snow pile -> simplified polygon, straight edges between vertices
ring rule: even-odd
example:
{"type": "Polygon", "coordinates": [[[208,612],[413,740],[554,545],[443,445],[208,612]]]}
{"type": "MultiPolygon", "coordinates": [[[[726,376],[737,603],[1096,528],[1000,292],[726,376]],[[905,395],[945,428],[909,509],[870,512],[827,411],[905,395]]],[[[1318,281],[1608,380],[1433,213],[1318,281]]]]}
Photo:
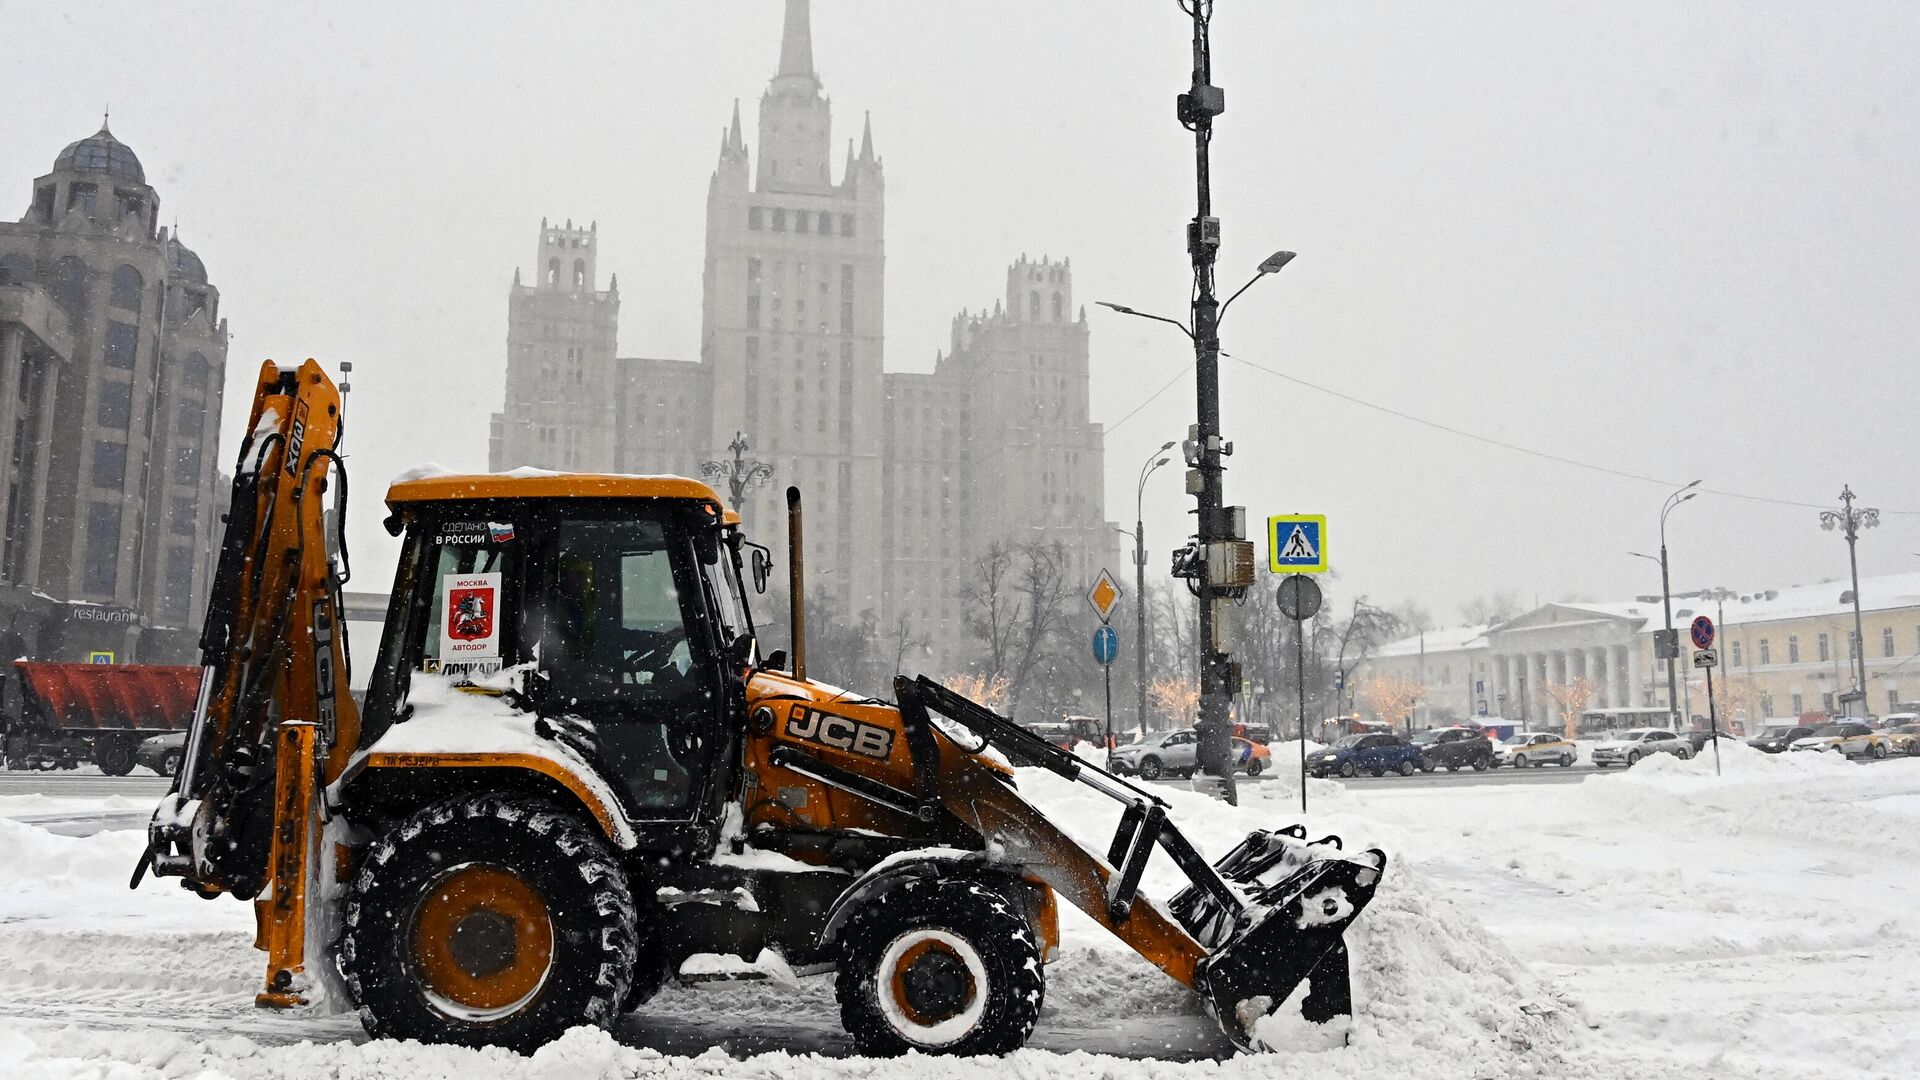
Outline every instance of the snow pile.
{"type": "MultiPolygon", "coordinates": [[[[1349,851],[1381,845],[1388,853],[1388,870],[1370,906],[1346,935],[1351,953],[1355,1006],[1350,1046],[1334,1053],[1340,1058],[1370,1061],[1386,1074],[1401,1069],[1423,1070],[1440,1060],[1482,1072],[1505,1072],[1521,1061],[1544,1067],[1577,1041],[1581,1023],[1469,912],[1436,893],[1390,842],[1376,844],[1375,828],[1355,814],[1357,799],[1338,783],[1310,780],[1308,836],[1340,833],[1349,851]]],[[[1243,806],[1227,807],[1205,795],[1166,786],[1154,790],[1171,804],[1171,818],[1209,859],[1218,859],[1255,829],[1276,829],[1298,822],[1297,789],[1276,781],[1241,785],[1243,806]]],[[[1192,999],[1082,914],[1068,908],[1062,912],[1063,948],[1115,953],[1105,971],[1090,964],[1080,972],[1122,1007],[1153,1007],[1159,993],[1192,999]],[[1127,985],[1154,980],[1163,987],[1127,985]]],[[[1039,769],[1022,769],[1017,776],[1021,791],[1080,843],[1103,852],[1118,820],[1117,803],[1039,769]]],[[[1142,893],[1164,901],[1187,880],[1168,858],[1156,855],[1143,880],[1142,893]]],[[[1298,1033],[1316,1045],[1321,1035],[1276,1018],[1262,1029],[1280,1039],[1298,1033]]]]}

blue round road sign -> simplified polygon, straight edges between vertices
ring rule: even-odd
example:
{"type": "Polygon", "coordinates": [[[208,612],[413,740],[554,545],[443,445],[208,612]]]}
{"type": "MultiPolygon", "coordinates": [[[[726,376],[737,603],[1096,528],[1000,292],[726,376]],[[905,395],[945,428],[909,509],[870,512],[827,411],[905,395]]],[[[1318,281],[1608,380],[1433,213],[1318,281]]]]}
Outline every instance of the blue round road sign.
{"type": "Polygon", "coordinates": [[[1094,657],[1102,665],[1110,665],[1118,654],[1118,633],[1109,625],[1102,625],[1094,633],[1092,643],[1094,657]]]}
{"type": "Polygon", "coordinates": [[[1704,650],[1711,648],[1715,637],[1715,627],[1711,618],[1703,614],[1693,620],[1690,627],[1690,636],[1695,648],[1704,650]]]}

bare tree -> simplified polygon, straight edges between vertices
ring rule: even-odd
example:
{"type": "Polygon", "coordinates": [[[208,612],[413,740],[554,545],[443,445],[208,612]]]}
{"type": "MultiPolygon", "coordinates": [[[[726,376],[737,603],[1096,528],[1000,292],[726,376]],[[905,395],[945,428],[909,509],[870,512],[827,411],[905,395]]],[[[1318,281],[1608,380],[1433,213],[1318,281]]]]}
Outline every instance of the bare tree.
{"type": "Polygon", "coordinates": [[[1002,541],[994,541],[974,564],[961,589],[961,597],[965,607],[964,626],[981,647],[980,675],[988,679],[1005,678],[1018,632],[1018,602],[1011,580],[1014,556],[1012,547],[1002,541]]]}
{"type": "Polygon", "coordinates": [[[1495,625],[1512,619],[1523,613],[1523,604],[1518,594],[1509,589],[1488,594],[1478,595],[1460,606],[1460,614],[1464,622],[1470,625],[1495,625]]]}
{"type": "Polygon", "coordinates": [[[930,648],[931,642],[925,634],[916,632],[910,615],[903,611],[898,618],[892,634],[893,647],[893,675],[896,679],[902,674],[906,655],[916,649],[924,651],[930,648]]]}
{"type": "MultiPolygon", "coordinates": [[[[980,675],[1003,679],[1007,686],[1007,712],[1014,715],[1040,672],[1056,671],[1059,651],[1065,642],[1071,601],[1077,589],[1068,579],[1069,561],[1063,544],[1038,542],[1016,545],[995,541],[977,563],[962,590],[967,630],[981,647],[980,675]]],[[[1049,678],[1041,695],[1049,706],[1059,704],[1053,698],[1066,688],[1058,678],[1049,678]]]]}
{"type": "Polygon", "coordinates": [[[1579,717],[1596,692],[1596,686],[1584,676],[1576,676],[1566,682],[1548,682],[1544,688],[1545,692],[1557,706],[1561,716],[1564,737],[1570,741],[1578,737],[1579,717]]]}
{"type": "Polygon", "coordinates": [[[1408,600],[1391,610],[1392,615],[1398,621],[1402,634],[1417,634],[1434,630],[1439,627],[1429,609],[1413,600],[1408,600]]]}
{"type": "Polygon", "coordinates": [[[1391,612],[1371,604],[1363,596],[1354,600],[1348,618],[1333,630],[1337,644],[1333,660],[1333,669],[1342,685],[1351,686],[1355,670],[1381,645],[1392,639],[1401,627],[1398,619],[1391,612]]]}

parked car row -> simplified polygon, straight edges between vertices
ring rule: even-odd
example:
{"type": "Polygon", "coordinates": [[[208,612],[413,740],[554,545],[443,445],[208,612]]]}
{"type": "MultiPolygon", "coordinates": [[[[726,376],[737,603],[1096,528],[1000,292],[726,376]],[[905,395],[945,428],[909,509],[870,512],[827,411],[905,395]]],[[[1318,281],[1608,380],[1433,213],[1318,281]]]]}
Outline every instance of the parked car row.
{"type": "Polygon", "coordinates": [[[1892,755],[1920,756],[1920,723],[1912,722],[1876,727],[1865,721],[1841,720],[1819,726],[1788,724],[1771,725],[1747,742],[1750,746],[1768,753],[1803,751],[1837,752],[1845,756],[1882,758],[1892,755]]]}

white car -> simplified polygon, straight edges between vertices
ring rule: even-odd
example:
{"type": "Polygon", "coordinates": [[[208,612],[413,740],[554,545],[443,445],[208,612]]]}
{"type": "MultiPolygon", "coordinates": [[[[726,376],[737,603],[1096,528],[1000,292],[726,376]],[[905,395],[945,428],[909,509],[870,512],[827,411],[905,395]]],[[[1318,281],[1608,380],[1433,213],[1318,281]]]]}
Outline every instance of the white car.
{"type": "Polygon", "coordinates": [[[1795,740],[1790,747],[1791,751],[1835,751],[1847,757],[1867,756],[1884,757],[1888,754],[1887,738],[1864,723],[1856,722],[1838,722],[1821,727],[1811,735],[1795,740]]]}
{"type": "Polygon", "coordinates": [[[1495,747],[1495,766],[1535,767],[1554,762],[1563,767],[1571,767],[1578,760],[1578,749],[1561,735],[1549,732],[1517,732],[1495,747]]]}
{"type": "Polygon", "coordinates": [[[1146,780],[1155,780],[1167,774],[1190,774],[1197,766],[1197,734],[1191,729],[1179,729],[1174,731],[1145,733],[1139,740],[1116,748],[1110,755],[1109,768],[1117,774],[1133,773],[1146,780]]]}
{"type": "Polygon", "coordinates": [[[1624,731],[1613,738],[1599,744],[1593,750],[1592,759],[1595,766],[1603,769],[1615,764],[1621,764],[1630,767],[1644,757],[1654,753],[1671,753],[1684,760],[1692,757],[1694,753],[1690,743],[1672,730],[1659,728],[1641,728],[1624,731]]]}

